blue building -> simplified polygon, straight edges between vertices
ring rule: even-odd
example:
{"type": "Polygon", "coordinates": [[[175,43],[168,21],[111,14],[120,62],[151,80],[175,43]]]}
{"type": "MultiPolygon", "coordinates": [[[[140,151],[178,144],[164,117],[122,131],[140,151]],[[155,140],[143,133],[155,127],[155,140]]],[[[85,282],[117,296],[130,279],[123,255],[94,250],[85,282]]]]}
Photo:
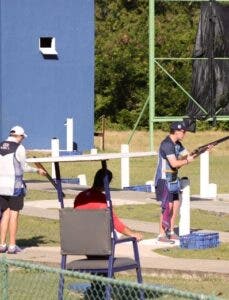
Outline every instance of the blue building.
{"type": "Polygon", "coordinates": [[[30,149],[50,149],[51,139],[55,137],[60,139],[60,149],[66,149],[66,128],[64,124],[67,118],[74,118],[74,141],[78,146],[78,150],[90,149],[93,145],[94,129],[94,0],[0,0],[1,5],[0,50],[0,136],[1,140],[7,137],[9,129],[15,125],[21,125],[29,136],[24,145],[30,149]]]}

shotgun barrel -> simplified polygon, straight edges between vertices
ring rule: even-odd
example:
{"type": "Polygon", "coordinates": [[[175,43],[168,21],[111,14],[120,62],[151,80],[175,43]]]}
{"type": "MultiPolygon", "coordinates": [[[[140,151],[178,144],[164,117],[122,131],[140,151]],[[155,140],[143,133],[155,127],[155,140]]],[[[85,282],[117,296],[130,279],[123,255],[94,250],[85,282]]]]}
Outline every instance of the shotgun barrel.
{"type": "Polygon", "coordinates": [[[195,155],[198,156],[203,153],[207,150],[208,150],[209,146],[216,146],[216,145],[221,143],[224,142],[229,139],[229,136],[225,136],[227,137],[224,137],[220,139],[210,142],[207,144],[201,146],[195,149],[191,152],[191,155],[195,155]]]}

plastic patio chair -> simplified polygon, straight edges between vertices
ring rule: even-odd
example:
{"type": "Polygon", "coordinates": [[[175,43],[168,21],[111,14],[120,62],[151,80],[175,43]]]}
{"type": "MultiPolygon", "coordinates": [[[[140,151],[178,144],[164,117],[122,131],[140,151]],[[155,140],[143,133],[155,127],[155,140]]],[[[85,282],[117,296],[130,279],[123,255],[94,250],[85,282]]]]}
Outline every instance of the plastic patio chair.
{"type": "MultiPolygon", "coordinates": [[[[61,268],[63,269],[84,272],[88,272],[92,274],[103,274],[107,277],[110,278],[114,277],[114,273],[126,270],[135,269],[138,283],[142,283],[142,278],[137,241],[134,237],[129,237],[118,239],[113,227],[113,222],[110,208],[105,209],[87,210],[77,210],[70,208],[64,208],[59,210],[60,220],[60,235],[61,257],[61,268]],[[126,242],[132,242],[133,252],[133,258],[125,257],[114,257],[115,245],[126,242]],[[85,255],[85,258],[81,258],[68,262],[67,261],[67,257],[73,255],[85,255]]],[[[59,299],[63,299],[64,279],[61,274],[59,286],[59,299]]],[[[106,299],[110,299],[110,291],[106,289],[106,299]]]]}

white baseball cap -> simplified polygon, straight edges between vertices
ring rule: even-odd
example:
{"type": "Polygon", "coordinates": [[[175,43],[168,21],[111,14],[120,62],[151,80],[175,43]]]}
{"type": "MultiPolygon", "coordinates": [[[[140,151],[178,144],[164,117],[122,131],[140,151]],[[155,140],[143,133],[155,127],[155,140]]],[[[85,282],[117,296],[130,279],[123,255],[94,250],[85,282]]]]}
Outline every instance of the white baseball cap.
{"type": "Polygon", "coordinates": [[[20,126],[15,126],[13,127],[12,127],[10,131],[10,135],[20,135],[26,137],[28,136],[26,135],[24,129],[20,126]]]}

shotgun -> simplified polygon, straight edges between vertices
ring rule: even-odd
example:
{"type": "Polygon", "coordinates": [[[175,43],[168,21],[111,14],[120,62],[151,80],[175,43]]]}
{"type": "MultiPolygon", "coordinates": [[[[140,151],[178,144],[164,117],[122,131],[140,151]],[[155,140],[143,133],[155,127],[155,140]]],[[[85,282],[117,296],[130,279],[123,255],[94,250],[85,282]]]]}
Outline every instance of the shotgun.
{"type": "MultiPolygon", "coordinates": [[[[58,191],[58,187],[56,182],[50,175],[44,167],[40,162],[34,162],[35,166],[38,168],[43,169],[46,173],[46,175],[45,175],[47,178],[57,191],[58,191]]],[[[62,191],[62,196],[65,197],[65,195],[62,191]]]]}
{"type": "Polygon", "coordinates": [[[229,136],[227,136],[222,138],[209,143],[201,146],[193,150],[190,155],[195,155],[195,157],[196,157],[208,150],[209,146],[215,146],[219,144],[220,143],[225,142],[228,138],[229,140],[229,136]]]}

